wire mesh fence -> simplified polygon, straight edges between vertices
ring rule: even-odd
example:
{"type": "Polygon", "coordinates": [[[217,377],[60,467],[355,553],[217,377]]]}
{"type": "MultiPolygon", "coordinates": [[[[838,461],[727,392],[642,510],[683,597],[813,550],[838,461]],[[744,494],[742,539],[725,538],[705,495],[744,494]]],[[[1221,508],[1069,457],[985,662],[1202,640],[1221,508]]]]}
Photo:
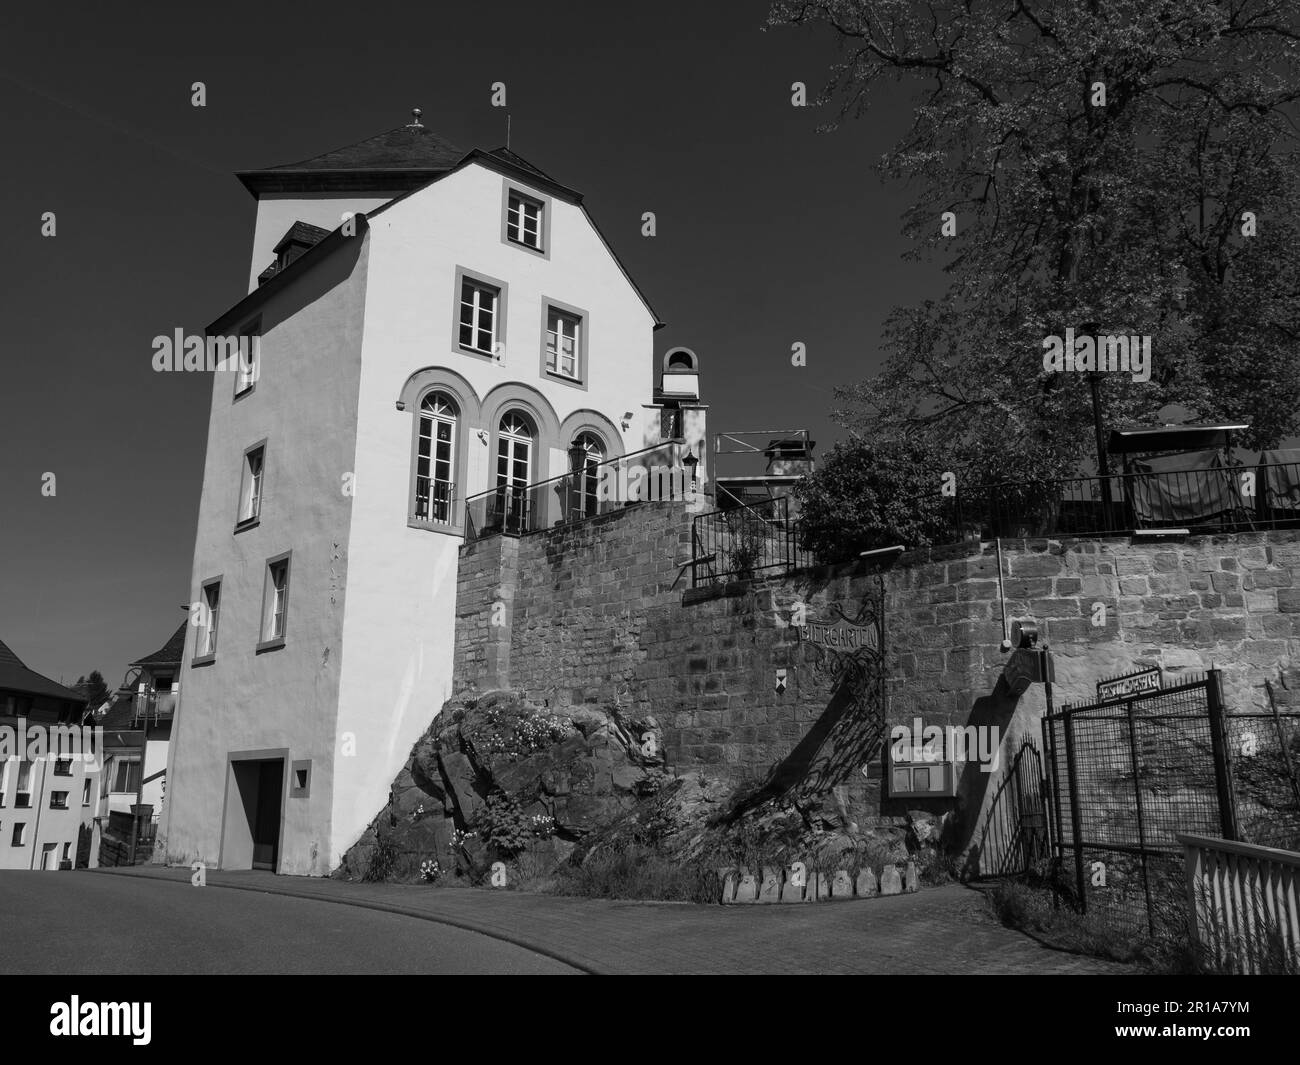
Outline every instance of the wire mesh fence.
{"type": "Polygon", "coordinates": [[[1300,716],[1293,712],[1230,712],[1223,705],[1219,672],[1215,671],[1178,685],[1107,702],[1066,708],[1043,719],[1043,731],[1049,769],[1049,798],[1058,873],[1079,909],[1113,926],[1140,934],[1180,936],[1186,932],[1186,883],[1181,834],[1193,834],[1293,848],[1300,837],[1300,797],[1294,770],[1300,755],[1300,716]]]}

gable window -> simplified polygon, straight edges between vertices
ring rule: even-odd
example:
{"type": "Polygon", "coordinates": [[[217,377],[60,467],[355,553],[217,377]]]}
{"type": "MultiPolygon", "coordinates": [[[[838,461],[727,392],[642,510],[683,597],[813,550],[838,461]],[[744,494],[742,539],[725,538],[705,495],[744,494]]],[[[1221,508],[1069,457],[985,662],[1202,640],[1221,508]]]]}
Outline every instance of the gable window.
{"type": "Polygon", "coordinates": [[[543,249],[543,224],[544,204],[513,190],[508,195],[506,225],[507,239],[538,251],[543,249]]]}
{"type": "Polygon", "coordinates": [[[469,278],[462,278],[461,288],[459,328],[459,344],[463,348],[483,354],[492,355],[496,353],[500,330],[499,313],[500,289],[469,278]]]}
{"type": "Polygon", "coordinates": [[[528,421],[518,411],[509,411],[502,417],[498,427],[497,488],[496,500],[498,513],[506,531],[516,533],[524,531],[528,526],[528,512],[527,487],[531,481],[533,444],[533,430],[528,421]]]}
{"type": "Polygon", "coordinates": [[[259,645],[260,649],[282,646],[287,630],[287,603],[289,584],[289,557],[287,554],[267,561],[264,595],[264,615],[262,629],[262,641],[259,645]]]}
{"type": "Polygon", "coordinates": [[[552,307],[548,313],[546,344],[546,367],[548,371],[575,380],[579,379],[579,362],[581,318],[552,307]]]}
{"type": "Polygon", "coordinates": [[[442,524],[452,524],[453,477],[458,412],[455,404],[447,394],[434,391],[425,396],[420,405],[416,460],[413,518],[418,521],[442,524]]]}
{"type": "Polygon", "coordinates": [[[216,651],[220,605],[220,597],[221,581],[215,580],[203,586],[203,599],[204,609],[197,641],[197,653],[199,657],[214,655],[216,651]]]}
{"type": "Polygon", "coordinates": [[[265,445],[256,445],[245,453],[241,482],[240,503],[238,525],[252,524],[259,520],[263,488],[263,479],[265,460],[265,445]]]}

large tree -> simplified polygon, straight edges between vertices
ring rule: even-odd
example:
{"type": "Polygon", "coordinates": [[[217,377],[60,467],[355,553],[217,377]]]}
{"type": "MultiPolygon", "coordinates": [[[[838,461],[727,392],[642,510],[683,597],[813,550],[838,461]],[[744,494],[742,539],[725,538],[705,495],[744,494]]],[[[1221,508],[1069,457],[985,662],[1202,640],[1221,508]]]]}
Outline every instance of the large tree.
{"type": "Polygon", "coordinates": [[[869,106],[883,82],[909,79],[915,94],[911,129],[881,162],[887,176],[908,181],[917,198],[902,223],[922,254],[942,254],[951,280],[946,292],[894,311],[884,332],[884,367],[874,378],[841,390],[840,420],[850,429],[887,437],[926,436],[983,479],[1069,473],[1093,452],[1087,377],[1043,370],[1043,338],[1094,323],[1100,333],[1151,335],[1155,367],[1150,383],[1108,373],[1100,385],[1108,424],[1150,420],[1165,403],[1180,402],[1202,417],[1250,422],[1247,445],[1272,446],[1300,431],[1300,259],[1296,101],[1300,96],[1300,7],[1295,0],[775,0],[768,20],[773,25],[820,23],[833,27],[844,49],[820,98],[847,118],[869,106]],[[943,212],[956,215],[956,236],[943,235],[943,212]]]}

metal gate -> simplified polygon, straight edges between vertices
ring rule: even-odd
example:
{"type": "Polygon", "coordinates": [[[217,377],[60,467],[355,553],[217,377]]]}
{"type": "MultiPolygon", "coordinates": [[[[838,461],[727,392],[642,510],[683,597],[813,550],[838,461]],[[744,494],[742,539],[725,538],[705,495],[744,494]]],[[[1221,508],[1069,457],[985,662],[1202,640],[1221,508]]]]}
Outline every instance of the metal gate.
{"type": "Polygon", "coordinates": [[[1300,742],[1300,719],[1293,713],[1231,713],[1224,708],[1220,671],[1212,669],[1207,675],[1177,685],[1094,704],[1063,709],[1043,718],[1043,737],[1050,769],[1049,798],[1057,870],[1082,912],[1102,914],[1109,923],[1147,933],[1181,935],[1186,922],[1183,848],[1176,837],[1181,833],[1280,844],[1300,838],[1300,792],[1295,785],[1293,753],[1300,742]],[[1240,814],[1246,814],[1247,831],[1243,834],[1240,814]]]}

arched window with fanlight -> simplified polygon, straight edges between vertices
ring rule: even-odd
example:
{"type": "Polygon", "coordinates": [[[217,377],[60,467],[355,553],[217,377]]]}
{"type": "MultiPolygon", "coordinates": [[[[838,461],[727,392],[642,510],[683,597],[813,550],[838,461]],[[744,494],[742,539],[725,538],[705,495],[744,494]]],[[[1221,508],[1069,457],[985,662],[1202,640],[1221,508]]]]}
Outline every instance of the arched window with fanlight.
{"type": "Polygon", "coordinates": [[[527,489],[533,478],[533,457],[535,433],[530,421],[518,411],[508,411],[502,416],[498,428],[497,475],[497,509],[502,518],[506,531],[517,533],[527,531],[530,510],[527,489]]]}
{"type": "Polygon", "coordinates": [[[453,400],[445,392],[431,391],[421,399],[418,414],[419,422],[416,457],[413,516],[416,521],[445,525],[452,524],[453,511],[456,434],[459,412],[453,400]]]}
{"type": "Polygon", "coordinates": [[[606,458],[604,443],[592,432],[582,432],[575,437],[570,452],[573,461],[574,487],[572,498],[570,520],[577,520],[596,515],[599,511],[599,466],[606,458]]]}

